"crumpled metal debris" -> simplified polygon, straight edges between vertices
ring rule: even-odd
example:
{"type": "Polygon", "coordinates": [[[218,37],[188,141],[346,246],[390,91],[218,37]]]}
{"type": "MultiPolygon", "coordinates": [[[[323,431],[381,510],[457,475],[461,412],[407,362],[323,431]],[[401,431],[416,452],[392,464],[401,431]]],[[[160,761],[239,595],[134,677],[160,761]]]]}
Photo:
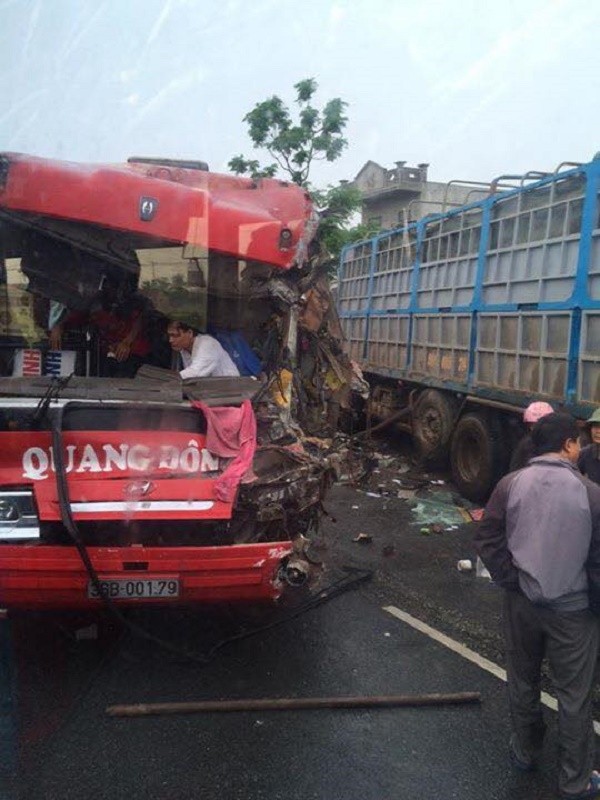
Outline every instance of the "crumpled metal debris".
{"type": "Polygon", "coordinates": [[[241,542],[267,540],[272,536],[279,539],[286,538],[294,539],[299,536],[311,536],[318,527],[318,516],[322,500],[326,492],[329,479],[327,463],[304,452],[301,443],[284,447],[273,445],[260,447],[256,450],[252,468],[253,474],[240,488],[234,518],[244,518],[239,523],[235,532],[235,541],[241,542]]]}
{"type": "Polygon", "coordinates": [[[285,306],[290,306],[299,301],[298,292],[296,286],[284,277],[280,276],[266,265],[255,262],[249,262],[241,277],[241,293],[245,296],[257,299],[273,299],[280,302],[285,306]]]}
{"type": "Polygon", "coordinates": [[[318,538],[319,524],[327,491],[334,479],[356,482],[364,478],[375,465],[365,458],[368,448],[355,449],[350,438],[338,435],[338,422],[341,409],[348,407],[353,385],[369,390],[357,365],[353,365],[344,351],[342,331],[324,267],[318,260],[307,268],[289,270],[286,274],[270,272],[263,266],[253,265],[242,274],[242,294],[248,298],[247,309],[254,308],[257,338],[261,343],[261,358],[266,374],[262,389],[253,401],[257,422],[258,446],[254,457],[252,478],[240,487],[231,527],[232,539],[237,542],[265,541],[289,538],[302,549],[293,557],[313,562],[307,552],[318,538]]]}
{"type": "Polygon", "coordinates": [[[360,396],[363,400],[367,400],[370,395],[370,386],[364,377],[362,370],[357,362],[353,361],[350,361],[352,372],[352,382],[351,384],[352,392],[360,396]]]}
{"type": "Polygon", "coordinates": [[[316,334],[325,334],[338,342],[342,342],[344,338],[338,314],[331,293],[327,276],[323,271],[317,270],[306,291],[301,297],[302,309],[299,319],[299,325],[306,330],[316,334]]]}

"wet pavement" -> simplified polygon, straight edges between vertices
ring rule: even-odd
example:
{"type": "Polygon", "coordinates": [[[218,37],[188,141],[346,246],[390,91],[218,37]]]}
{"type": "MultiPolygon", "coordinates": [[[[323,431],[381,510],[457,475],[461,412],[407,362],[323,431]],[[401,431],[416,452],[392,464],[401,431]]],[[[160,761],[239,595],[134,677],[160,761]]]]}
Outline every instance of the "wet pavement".
{"type": "MultiPolygon", "coordinates": [[[[5,796],[22,800],[85,798],[181,800],[219,797],[300,800],[397,800],[401,798],[478,798],[512,800],[555,797],[556,715],[547,711],[550,729],[540,773],[527,776],[512,772],[507,761],[508,723],[504,683],[386,613],[382,606],[395,605],[501,664],[502,655],[498,628],[500,593],[487,581],[456,570],[457,560],[472,557],[470,524],[440,533],[425,532],[406,499],[395,496],[372,497],[349,486],[337,486],[327,501],[326,549],[316,551],[327,561],[322,587],[350,574],[342,566],[374,570],[373,579],[303,614],[253,636],[229,642],[206,666],[189,661],[116,629],[108,619],[98,617],[98,639],[77,640],[74,633],[92,620],[64,615],[13,615],[10,642],[4,641],[4,688],[11,674],[19,690],[12,711],[5,690],[0,704],[3,757],[19,756],[18,792],[8,793],[9,768],[3,771],[5,796]],[[303,696],[376,695],[480,690],[482,706],[406,709],[289,711],[115,719],[105,715],[106,706],[122,703],[303,696]],[[362,531],[372,538],[366,543],[354,541],[362,531]]],[[[271,625],[301,608],[306,599],[300,592],[278,611],[221,609],[136,611],[132,618],[150,632],[200,656],[220,641],[262,625],[271,625]]]]}
{"type": "MultiPolygon", "coordinates": [[[[345,595],[265,635],[230,646],[205,668],[176,662],[148,646],[126,638],[72,700],[72,705],[47,723],[43,701],[38,710],[41,736],[33,719],[29,723],[36,740],[22,749],[21,798],[215,798],[319,798],[430,798],[433,791],[443,797],[479,797],[483,788],[487,798],[522,798],[551,796],[552,767],[540,780],[511,774],[506,761],[507,726],[503,683],[391,617],[359,590],[345,595]],[[228,698],[392,694],[460,691],[482,691],[483,705],[444,708],[273,712],[116,719],[105,716],[105,707],[113,703],[228,698]]],[[[168,623],[145,619],[148,626],[176,640],[191,623],[175,614],[168,623]]],[[[192,644],[202,648],[202,636],[198,632],[192,644]]],[[[550,736],[549,752],[556,746],[550,736]]]]}

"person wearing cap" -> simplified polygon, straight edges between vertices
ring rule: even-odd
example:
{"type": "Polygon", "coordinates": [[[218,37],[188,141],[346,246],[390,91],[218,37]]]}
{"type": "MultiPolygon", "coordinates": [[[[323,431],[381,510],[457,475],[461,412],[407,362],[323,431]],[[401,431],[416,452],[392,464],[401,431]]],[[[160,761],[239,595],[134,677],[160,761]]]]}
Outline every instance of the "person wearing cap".
{"type": "Polygon", "coordinates": [[[578,460],[578,465],[580,472],[596,483],[600,483],[600,408],[595,410],[586,423],[591,442],[590,444],[582,448],[580,456],[578,460]]]}
{"type": "Polygon", "coordinates": [[[523,420],[527,428],[528,433],[520,440],[512,454],[509,469],[510,472],[520,469],[526,466],[534,455],[534,451],[531,436],[531,432],[534,426],[540,419],[549,414],[553,413],[554,410],[549,403],[542,401],[536,401],[529,404],[525,410],[523,416],[523,420]]]}

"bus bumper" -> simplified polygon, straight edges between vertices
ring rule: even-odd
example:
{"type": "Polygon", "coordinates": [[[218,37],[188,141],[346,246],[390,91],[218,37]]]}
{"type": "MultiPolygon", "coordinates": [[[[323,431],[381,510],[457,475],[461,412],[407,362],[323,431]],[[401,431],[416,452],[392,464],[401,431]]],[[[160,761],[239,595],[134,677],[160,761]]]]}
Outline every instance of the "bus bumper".
{"type": "MultiPolygon", "coordinates": [[[[121,605],[166,605],[195,603],[276,601],[284,587],[279,570],[292,551],[291,542],[282,542],[203,547],[147,547],[136,545],[121,547],[91,547],[87,549],[104,591],[114,603],[121,605]]],[[[92,609],[102,607],[103,603],[91,581],[75,546],[39,545],[21,545],[0,546],[0,607],[26,609],[92,609]]]]}

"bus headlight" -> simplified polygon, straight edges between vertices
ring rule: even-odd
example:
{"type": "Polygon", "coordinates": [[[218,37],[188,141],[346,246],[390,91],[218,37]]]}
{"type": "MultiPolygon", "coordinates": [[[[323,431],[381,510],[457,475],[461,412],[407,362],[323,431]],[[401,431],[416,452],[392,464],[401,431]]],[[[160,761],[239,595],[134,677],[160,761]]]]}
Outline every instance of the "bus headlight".
{"type": "Polygon", "coordinates": [[[40,538],[39,522],[35,506],[33,494],[31,491],[22,489],[2,489],[0,493],[0,542],[9,541],[18,541],[35,540],[40,538]]]}
{"type": "Polygon", "coordinates": [[[17,505],[11,500],[3,497],[0,501],[0,522],[8,522],[17,521],[20,517],[19,511],[17,505]]]}

